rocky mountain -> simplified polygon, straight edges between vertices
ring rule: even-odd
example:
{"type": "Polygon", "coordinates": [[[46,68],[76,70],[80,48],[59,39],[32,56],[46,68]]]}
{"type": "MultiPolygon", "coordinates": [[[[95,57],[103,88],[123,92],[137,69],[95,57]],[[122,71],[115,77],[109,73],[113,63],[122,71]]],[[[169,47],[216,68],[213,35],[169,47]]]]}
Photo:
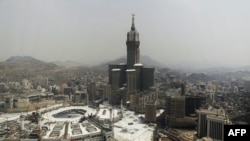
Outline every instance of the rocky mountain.
{"type": "Polygon", "coordinates": [[[18,80],[25,77],[26,78],[32,78],[45,75],[49,75],[62,68],[52,63],[48,63],[34,58],[29,56],[14,56],[12,57],[3,62],[0,62],[0,76],[1,78],[5,78],[8,81],[13,81],[18,80]]]}
{"type": "MultiPolygon", "coordinates": [[[[54,83],[59,85],[73,79],[79,79],[84,76],[87,72],[96,72],[96,70],[88,67],[82,66],[68,66],[68,67],[56,65],[57,64],[45,62],[29,56],[14,56],[1,63],[0,61],[0,82],[4,82],[19,81],[19,83],[22,79],[26,79],[30,80],[35,83],[42,79],[46,78],[50,78],[56,81],[54,83]]],[[[104,74],[98,70],[97,74],[104,74]]],[[[106,73],[106,70],[102,72],[106,73]]],[[[72,62],[67,62],[70,63],[72,62]]]]}
{"type": "MultiPolygon", "coordinates": [[[[23,78],[32,79],[47,77],[51,77],[63,82],[65,78],[70,78],[70,77],[74,78],[81,77],[83,73],[87,71],[92,72],[97,72],[108,76],[108,68],[109,64],[113,64],[126,63],[126,56],[121,57],[112,61],[106,62],[96,66],[92,67],[84,66],[83,64],[70,61],[59,61],[52,63],[45,62],[29,56],[14,56],[4,61],[0,62],[0,82],[5,81],[14,81],[19,80],[23,78]]],[[[222,80],[229,80],[246,78],[250,79],[250,67],[246,66],[247,67],[235,68],[227,68],[223,67],[213,68],[201,70],[196,72],[188,73],[183,70],[183,71],[171,69],[167,72],[172,71],[177,72],[181,74],[185,74],[188,80],[192,82],[201,81],[207,81],[215,79],[222,80]]],[[[141,56],[141,61],[144,66],[155,67],[158,71],[165,67],[150,57],[148,56],[141,56]]]]}
{"type": "Polygon", "coordinates": [[[32,61],[36,60],[37,61],[41,61],[39,60],[38,60],[30,56],[13,56],[9,58],[5,61],[8,62],[15,62],[28,61],[32,61]]]}

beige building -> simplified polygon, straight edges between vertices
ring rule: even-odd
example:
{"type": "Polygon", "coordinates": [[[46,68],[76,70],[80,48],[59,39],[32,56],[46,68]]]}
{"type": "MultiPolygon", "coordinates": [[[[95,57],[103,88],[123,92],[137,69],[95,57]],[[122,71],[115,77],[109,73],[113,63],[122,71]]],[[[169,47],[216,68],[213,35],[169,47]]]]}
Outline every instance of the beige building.
{"type": "Polygon", "coordinates": [[[109,99],[107,100],[111,101],[111,85],[110,84],[106,84],[102,86],[103,91],[103,95],[104,99],[109,99]]]}
{"type": "Polygon", "coordinates": [[[196,111],[198,115],[197,135],[198,138],[208,137],[213,139],[214,140],[223,140],[223,135],[224,135],[223,131],[224,129],[224,125],[229,124],[230,124],[230,122],[226,115],[224,110],[222,109],[214,109],[211,108],[207,109],[200,109],[196,111]]]}
{"type": "Polygon", "coordinates": [[[140,113],[144,113],[145,111],[145,107],[147,102],[152,100],[153,101],[158,105],[158,94],[156,90],[149,90],[151,91],[137,92],[130,95],[130,107],[129,107],[130,109],[140,113]]]}
{"type": "Polygon", "coordinates": [[[73,102],[77,104],[83,104],[87,105],[88,103],[89,98],[88,97],[88,93],[87,93],[83,91],[76,91],[74,94],[73,98],[73,102]]]}
{"type": "Polygon", "coordinates": [[[156,122],[156,113],[157,107],[155,106],[157,106],[155,101],[150,100],[146,103],[145,108],[145,122],[156,122]]]}

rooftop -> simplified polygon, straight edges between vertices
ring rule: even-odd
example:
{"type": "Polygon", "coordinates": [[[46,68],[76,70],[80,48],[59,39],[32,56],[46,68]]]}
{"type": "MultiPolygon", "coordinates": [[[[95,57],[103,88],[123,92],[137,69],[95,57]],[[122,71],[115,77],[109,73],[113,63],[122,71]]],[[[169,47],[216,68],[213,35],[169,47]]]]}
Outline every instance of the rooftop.
{"type": "Polygon", "coordinates": [[[144,115],[145,114],[135,114],[135,112],[126,110],[124,110],[123,113],[123,119],[115,123],[114,124],[114,133],[115,139],[118,139],[119,141],[132,140],[136,141],[143,140],[149,140],[152,138],[153,134],[154,127],[151,127],[143,123],[144,115]]]}
{"type": "Polygon", "coordinates": [[[101,130],[97,127],[88,121],[86,120],[81,123],[73,122],[66,122],[68,121],[62,122],[58,122],[51,124],[47,125],[49,126],[48,129],[47,133],[44,136],[43,134],[43,139],[51,139],[63,137],[65,135],[68,137],[66,138],[74,139],[81,138],[85,136],[91,135],[97,135],[101,133],[101,130]],[[65,125],[68,124],[68,126],[65,125]]]}
{"type": "MultiPolygon", "coordinates": [[[[110,119],[110,110],[107,108],[100,108],[99,111],[98,111],[96,116],[100,119],[110,119]]],[[[112,111],[111,116],[114,117],[118,117],[120,112],[120,110],[118,109],[112,109],[112,111]]]]}
{"type": "Polygon", "coordinates": [[[137,71],[134,69],[127,69],[126,71],[128,72],[129,71],[137,71]]]}
{"type": "Polygon", "coordinates": [[[197,110],[196,109],[197,113],[206,114],[219,115],[217,116],[221,115],[219,116],[225,116],[225,111],[222,109],[218,109],[211,108],[207,109],[201,109],[197,110]]]}
{"type": "Polygon", "coordinates": [[[114,69],[111,70],[113,71],[120,71],[120,69],[116,68],[114,69]]]}
{"type": "Polygon", "coordinates": [[[52,112],[48,112],[44,114],[43,113],[43,118],[48,121],[52,122],[56,121],[56,122],[60,121],[64,122],[65,121],[73,122],[78,121],[80,120],[81,116],[77,116],[66,118],[56,118],[52,115],[54,115],[61,112],[69,110],[75,110],[79,109],[80,110],[84,110],[86,111],[84,115],[85,116],[87,117],[92,114],[93,116],[96,112],[96,109],[86,106],[69,106],[71,107],[66,107],[60,108],[56,110],[50,111],[52,112]]]}
{"type": "Polygon", "coordinates": [[[133,65],[135,66],[142,66],[144,65],[140,63],[136,63],[136,64],[133,65]]]}

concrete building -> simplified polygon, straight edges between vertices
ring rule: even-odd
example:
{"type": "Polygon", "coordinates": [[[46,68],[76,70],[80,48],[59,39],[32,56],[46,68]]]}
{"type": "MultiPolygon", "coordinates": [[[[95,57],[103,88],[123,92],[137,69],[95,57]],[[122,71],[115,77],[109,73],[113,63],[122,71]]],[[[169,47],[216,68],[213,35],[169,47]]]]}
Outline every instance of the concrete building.
{"type": "Polygon", "coordinates": [[[25,108],[26,107],[27,109],[30,103],[28,98],[15,98],[14,100],[14,104],[13,102],[14,106],[13,104],[14,108],[25,108]]]}
{"type": "Polygon", "coordinates": [[[122,111],[119,109],[112,109],[109,107],[99,107],[99,109],[98,109],[96,114],[95,117],[99,122],[101,125],[107,128],[111,127],[110,126],[110,124],[112,124],[122,119],[122,111]]]}
{"type": "Polygon", "coordinates": [[[73,102],[76,104],[83,104],[87,105],[89,100],[89,98],[88,93],[87,93],[83,91],[76,91],[74,94],[73,98],[73,102]]]}
{"type": "Polygon", "coordinates": [[[146,103],[151,100],[156,103],[157,106],[158,104],[158,94],[156,89],[152,88],[148,91],[142,91],[134,93],[130,95],[129,107],[130,109],[135,111],[139,113],[144,113],[145,111],[146,103]]]}
{"type": "Polygon", "coordinates": [[[99,100],[103,100],[103,89],[100,87],[98,87],[96,91],[96,99],[99,100]]]}
{"type": "Polygon", "coordinates": [[[190,116],[196,114],[196,110],[199,109],[205,100],[205,97],[198,96],[186,95],[185,98],[185,114],[186,116],[190,116]]]}
{"type": "Polygon", "coordinates": [[[5,92],[4,88],[5,90],[5,84],[4,83],[0,83],[0,93],[4,93],[5,92]]]}
{"type": "Polygon", "coordinates": [[[140,90],[146,90],[150,88],[152,86],[154,86],[154,70],[156,69],[152,68],[142,68],[142,72],[141,87],[142,89],[140,90]]]}
{"type": "Polygon", "coordinates": [[[145,122],[156,122],[156,112],[157,108],[156,110],[157,107],[156,102],[152,100],[150,100],[146,103],[145,108],[145,122]]]}
{"type": "MultiPolygon", "coordinates": [[[[127,34],[127,39],[126,43],[127,47],[127,64],[124,63],[120,64],[110,64],[109,67],[109,83],[111,86],[111,90],[112,95],[111,102],[112,105],[119,105],[121,100],[121,98],[125,105],[126,103],[130,103],[130,106],[135,107],[139,106],[136,102],[137,106],[133,105],[132,106],[133,102],[130,102],[130,100],[135,98],[132,97],[137,97],[136,95],[142,91],[147,91],[151,88],[150,87],[154,86],[154,68],[147,68],[143,66],[144,65],[140,63],[140,51],[139,44],[140,46],[139,36],[139,32],[136,30],[134,22],[134,16],[133,14],[132,20],[132,24],[131,29],[127,34]]],[[[142,107],[138,109],[144,109],[142,107]]]]}
{"type": "Polygon", "coordinates": [[[127,86],[127,90],[129,94],[130,93],[136,91],[137,86],[136,83],[137,85],[136,80],[136,70],[134,69],[128,69],[126,70],[127,78],[127,84],[126,82],[127,86]]]}
{"type": "Polygon", "coordinates": [[[71,101],[72,99],[72,97],[75,91],[74,88],[70,87],[66,87],[68,88],[64,88],[64,95],[67,95],[68,96],[71,101]]]}
{"type": "Polygon", "coordinates": [[[183,118],[185,115],[185,96],[167,96],[166,99],[166,114],[168,117],[177,118],[183,118]]]}
{"type": "Polygon", "coordinates": [[[89,84],[88,83],[87,92],[89,95],[89,100],[92,101],[96,99],[96,83],[92,82],[89,84]]]}
{"type": "Polygon", "coordinates": [[[121,69],[117,68],[116,69],[112,69],[112,77],[111,75],[112,82],[111,87],[112,91],[118,90],[121,86],[121,80],[120,82],[121,78],[121,69]]]}
{"type": "Polygon", "coordinates": [[[207,136],[215,140],[221,140],[223,141],[224,139],[224,125],[230,124],[229,123],[229,122],[228,118],[223,115],[224,116],[214,115],[208,115],[207,118],[207,136]]]}
{"type": "Polygon", "coordinates": [[[143,64],[139,63],[135,64],[134,63],[134,68],[136,71],[136,89],[138,90],[142,90],[141,79],[142,81],[142,72],[143,64]]]}
{"type": "Polygon", "coordinates": [[[4,108],[8,108],[12,109],[14,105],[14,95],[9,96],[11,97],[6,97],[5,99],[5,103],[4,108]]]}
{"type": "Polygon", "coordinates": [[[210,108],[208,109],[202,109],[196,110],[196,111],[198,115],[197,135],[198,138],[209,137],[215,140],[223,140],[223,135],[224,135],[223,131],[224,125],[229,124],[230,124],[230,122],[223,109],[214,109],[210,108]]]}
{"type": "Polygon", "coordinates": [[[102,84],[103,94],[103,99],[105,100],[108,99],[106,100],[111,101],[111,85],[109,84],[104,84],[103,86],[102,84]]]}
{"type": "Polygon", "coordinates": [[[7,95],[3,97],[4,101],[0,103],[0,112],[7,112],[11,113],[24,112],[35,110],[37,108],[46,107],[46,105],[51,105],[55,103],[55,101],[56,101],[54,96],[53,93],[42,93],[35,91],[29,91],[24,94],[26,95],[7,95]]]}

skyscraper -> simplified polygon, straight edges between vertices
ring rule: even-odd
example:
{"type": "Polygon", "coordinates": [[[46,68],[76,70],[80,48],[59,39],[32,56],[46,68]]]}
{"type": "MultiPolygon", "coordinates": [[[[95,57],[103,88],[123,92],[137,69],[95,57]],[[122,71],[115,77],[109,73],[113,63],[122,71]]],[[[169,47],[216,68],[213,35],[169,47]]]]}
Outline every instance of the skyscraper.
{"type": "Polygon", "coordinates": [[[167,116],[175,118],[184,118],[185,114],[185,96],[167,96],[166,99],[166,111],[165,109],[167,116]]]}
{"type": "MultiPolygon", "coordinates": [[[[140,51],[139,44],[140,46],[139,36],[139,32],[136,30],[135,25],[135,19],[133,14],[132,16],[132,22],[131,29],[127,34],[127,38],[126,42],[127,48],[127,64],[110,64],[109,67],[109,83],[111,86],[111,92],[112,98],[111,102],[113,105],[116,104],[121,104],[119,103],[121,100],[125,103],[123,104],[130,103],[131,100],[134,101],[140,97],[152,97],[150,96],[155,97],[156,93],[151,91],[156,91],[156,89],[152,89],[150,88],[154,86],[154,68],[148,68],[144,67],[144,65],[140,63],[140,51]]],[[[145,104],[140,104],[144,106],[143,107],[139,106],[140,107],[136,109],[143,109],[145,108],[145,104]]],[[[138,107],[138,105],[132,105],[132,107],[138,107]]],[[[158,99],[153,99],[156,100],[158,99]]]]}
{"type": "Polygon", "coordinates": [[[95,101],[96,95],[96,84],[94,82],[90,82],[92,83],[88,84],[87,91],[89,95],[89,100],[93,101],[94,99],[95,101]]]}
{"type": "Polygon", "coordinates": [[[126,43],[127,47],[127,61],[128,69],[129,69],[133,68],[134,64],[135,64],[139,63],[140,59],[140,51],[139,44],[140,46],[139,35],[139,31],[138,33],[135,27],[134,20],[134,16],[135,16],[133,13],[132,18],[132,24],[131,29],[127,34],[127,39],[126,43]]]}
{"type": "Polygon", "coordinates": [[[156,106],[156,102],[152,101],[154,100],[149,100],[145,105],[145,122],[155,122],[156,120],[156,109],[157,111],[156,106]]]}

